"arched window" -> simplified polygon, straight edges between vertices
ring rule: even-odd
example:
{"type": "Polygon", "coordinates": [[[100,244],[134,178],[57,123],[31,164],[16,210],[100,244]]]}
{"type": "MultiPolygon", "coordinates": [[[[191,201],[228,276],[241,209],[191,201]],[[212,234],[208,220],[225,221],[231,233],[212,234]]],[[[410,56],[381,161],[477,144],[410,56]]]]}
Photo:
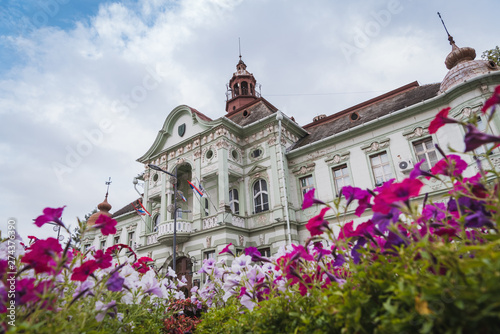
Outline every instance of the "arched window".
{"type": "Polygon", "coordinates": [[[233,87],[234,96],[236,96],[240,95],[239,90],[239,86],[237,82],[233,87]]]}
{"type": "Polygon", "coordinates": [[[252,84],[250,84],[250,93],[251,95],[255,95],[254,89],[254,85],[252,84]]]}
{"type": "Polygon", "coordinates": [[[248,83],[245,81],[244,80],[241,84],[242,95],[248,95],[248,83]]]}
{"type": "Polygon", "coordinates": [[[158,231],[158,227],[161,222],[161,214],[159,214],[154,218],[153,227],[153,232],[157,232],[158,231]]]}
{"type": "Polygon", "coordinates": [[[254,184],[253,188],[254,208],[254,212],[257,213],[269,210],[268,194],[266,181],[262,179],[260,179],[254,184]]]}
{"type": "Polygon", "coordinates": [[[239,214],[239,200],[238,193],[237,189],[231,189],[229,192],[229,202],[231,210],[233,214],[239,214]]]}

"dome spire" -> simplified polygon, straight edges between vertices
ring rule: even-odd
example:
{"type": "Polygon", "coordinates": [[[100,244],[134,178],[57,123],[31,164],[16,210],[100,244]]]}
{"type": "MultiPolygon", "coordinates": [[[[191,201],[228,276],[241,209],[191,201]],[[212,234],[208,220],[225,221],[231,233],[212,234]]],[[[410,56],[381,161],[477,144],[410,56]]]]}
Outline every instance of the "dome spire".
{"type": "Polygon", "coordinates": [[[111,183],[111,177],[108,178],[110,179],[104,183],[107,185],[107,189],[104,201],[96,207],[100,210],[99,211],[90,216],[87,221],[87,225],[90,226],[94,225],[99,216],[103,214],[109,217],[113,216],[108,212],[110,211],[112,207],[107,201],[110,183],[111,185],[112,181],[111,183]]]}
{"type": "Polygon", "coordinates": [[[473,60],[475,59],[476,55],[475,49],[468,47],[463,47],[459,48],[455,43],[454,39],[449,33],[440,13],[438,11],[438,15],[448,36],[448,41],[452,47],[452,51],[448,55],[445,60],[446,67],[450,70],[458,64],[462,62],[473,60]]]}

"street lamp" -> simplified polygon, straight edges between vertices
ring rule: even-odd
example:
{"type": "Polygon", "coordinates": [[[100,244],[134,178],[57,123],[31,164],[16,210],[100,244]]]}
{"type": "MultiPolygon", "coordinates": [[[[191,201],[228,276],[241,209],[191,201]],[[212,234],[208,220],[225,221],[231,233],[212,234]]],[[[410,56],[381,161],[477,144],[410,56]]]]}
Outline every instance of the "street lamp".
{"type": "Polygon", "coordinates": [[[152,164],[148,164],[148,167],[154,170],[162,172],[175,178],[174,187],[174,211],[173,209],[174,217],[174,223],[173,244],[173,264],[172,266],[175,273],[176,271],[176,240],[177,218],[177,198],[176,200],[177,194],[177,163],[175,166],[175,175],[169,172],[164,170],[158,166],[152,164]]]}

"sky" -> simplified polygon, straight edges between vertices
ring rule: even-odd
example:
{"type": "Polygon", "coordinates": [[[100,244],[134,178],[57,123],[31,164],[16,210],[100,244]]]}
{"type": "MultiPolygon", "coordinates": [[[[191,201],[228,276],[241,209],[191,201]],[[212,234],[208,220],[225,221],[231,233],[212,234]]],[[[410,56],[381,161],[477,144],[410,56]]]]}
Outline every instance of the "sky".
{"type": "Polygon", "coordinates": [[[145,166],[135,161],[149,149],[168,114],[179,105],[189,105],[215,120],[225,114],[226,86],[236,68],[240,51],[247,68],[256,78],[264,98],[302,125],[309,124],[316,115],[329,115],[414,81],[424,84],[440,82],[448,72],[443,61],[451,49],[437,11],[441,14],[457,45],[474,47],[479,59],[482,52],[498,45],[493,28],[498,20],[495,0],[457,1],[392,0],[354,1],[310,0],[136,0],[116,1],[94,0],[0,0],[0,228],[5,238],[9,220],[16,219],[18,232],[25,240],[28,234],[40,237],[56,236],[50,225],[37,228],[32,222],[47,207],[56,208],[66,206],[62,217],[65,224],[72,227],[104,199],[107,181],[111,177],[108,200],[114,212],[138,197],[132,183],[134,177],[143,172],[145,166]]]}

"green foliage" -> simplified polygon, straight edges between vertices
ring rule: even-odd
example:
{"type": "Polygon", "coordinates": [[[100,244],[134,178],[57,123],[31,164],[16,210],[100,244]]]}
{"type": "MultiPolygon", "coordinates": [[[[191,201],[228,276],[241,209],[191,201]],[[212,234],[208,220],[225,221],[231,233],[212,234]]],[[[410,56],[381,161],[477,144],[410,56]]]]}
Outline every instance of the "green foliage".
{"type": "Polygon", "coordinates": [[[500,333],[500,321],[500,240],[497,235],[490,235],[494,240],[485,244],[433,243],[426,239],[407,247],[398,249],[398,257],[386,257],[369,248],[364,251],[373,255],[373,261],[352,265],[347,282],[343,285],[332,284],[328,289],[317,289],[304,296],[294,291],[263,301],[252,311],[245,310],[241,313],[235,300],[223,308],[212,309],[204,315],[196,333],[500,333]]]}
{"type": "Polygon", "coordinates": [[[492,61],[496,63],[496,64],[500,64],[500,50],[499,46],[496,46],[495,48],[488,50],[484,51],[481,56],[482,59],[492,61]]]}

